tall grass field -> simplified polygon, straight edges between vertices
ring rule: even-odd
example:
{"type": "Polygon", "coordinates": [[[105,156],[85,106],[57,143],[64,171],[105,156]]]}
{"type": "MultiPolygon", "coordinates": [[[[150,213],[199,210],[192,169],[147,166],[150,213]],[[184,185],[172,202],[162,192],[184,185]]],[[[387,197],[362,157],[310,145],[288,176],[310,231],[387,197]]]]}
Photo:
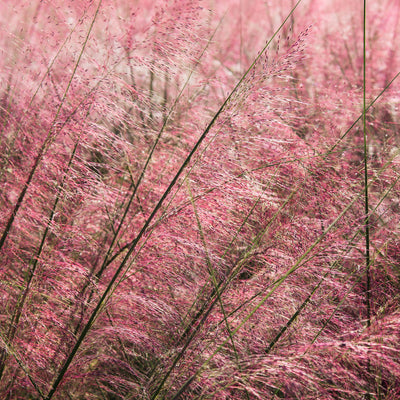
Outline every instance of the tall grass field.
{"type": "Polygon", "coordinates": [[[214,400],[326,400],[343,399],[400,400],[400,72],[400,2],[394,0],[2,0],[0,10],[0,399],[9,400],[214,400]]]}

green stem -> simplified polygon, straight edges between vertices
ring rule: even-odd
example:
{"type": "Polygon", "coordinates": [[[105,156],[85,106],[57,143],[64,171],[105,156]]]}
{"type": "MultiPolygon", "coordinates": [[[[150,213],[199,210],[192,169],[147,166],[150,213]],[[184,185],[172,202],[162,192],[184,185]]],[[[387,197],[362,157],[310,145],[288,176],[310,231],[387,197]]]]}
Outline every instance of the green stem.
{"type": "MultiPolygon", "coordinates": [[[[361,192],[351,200],[343,210],[329,226],[314,242],[303,254],[291,268],[277,280],[274,283],[271,290],[266,294],[252,310],[232,332],[233,337],[242,328],[259,309],[264,304],[289,276],[293,274],[295,271],[304,266],[307,261],[307,257],[314,249],[327,235],[337,224],[355,203],[362,197],[364,192],[361,192]]],[[[229,339],[229,338],[221,343],[208,358],[193,374],[182,386],[172,398],[172,400],[178,399],[186,390],[197,376],[201,374],[217,353],[219,353],[229,339]]],[[[385,171],[399,152],[396,152],[391,158],[380,170],[376,179],[385,171]]]]}
{"type": "Polygon", "coordinates": [[[370,226],[368,222],[369,206],[368,179],[368,169],[367,150],[368,143],[367,139],[366,116],[366,0],[364,0],[363,27],[363,115],[362,119],[363,127],[364,149],[364,202],[365,206],[364,215],[365,237],[365,243],[366,251],[365,255],[366,271],[366,295],[367,317],[367,325],[369,328],[371,321],[371,288],[370,265],[370,226]]]}
{"type": "MultiPolygon", "coordinates": [[[[363,9],[363,116],[362,121],[363,129],[364,151],[364,207],[365,205],[364,214],[365,240],[366,285],[365,294],[366,294],[367,322],[367,327],[369,328],[371,324],[371,283],[370,264],[371,266],[370,257],[370,236],[369,211],[368,175],[367,145],[368,145],[367,137],[366,116],[366,11],[367,1],[364,0],[363,9]]],[[[368,374],[371,374],[371,364],[368,356],[367,367],[368,374]]],[[[369,388],[367,388],[366,399],[370,400],[371,396],[369,388]]]]}

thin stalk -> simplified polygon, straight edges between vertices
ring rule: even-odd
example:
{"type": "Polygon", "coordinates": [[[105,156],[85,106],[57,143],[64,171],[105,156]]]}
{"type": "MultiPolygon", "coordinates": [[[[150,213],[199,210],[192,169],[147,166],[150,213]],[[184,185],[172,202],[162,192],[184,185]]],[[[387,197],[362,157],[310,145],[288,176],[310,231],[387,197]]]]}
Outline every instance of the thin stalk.
{"type": "MultiPolygon", "coordinates": [[[[348,295],[348,293],[347,293],[337,306],[332,312],[332,313],[322,328],[320,329],[311,342],[310,346],[315,342],[326,326],[332,318],[341,304],[342,304],[344,300],[348,295]]],[[[396,179],[390,186],[382,197],[379,202],[376,206],[371,214],[368,218],[369,218],[373,215],[380,205],[390,192],[400,179],[400,174],[396,179]]],[[[369,269],[367,265],[366,268],[363,274],[359,277],[357,279],[351,289],[355,286],[355,284],[361,280],[362,276],[363,275],[367,273],[369,269]]],[[[375,253],[379,254],[381,253],[380,249],[375,253]]],[[[375,260],[370,260],[371,263],[375,260]]],[[[353,274],[357,271],[355,270],[353,274]]]]}
{"type": "MultiPolygon", "coordinates": [[[[41,242],[35,256],[30,260],[30,268],[28,268],[28,274],[25,287],[18,300],[9,327],[6,337],[9,344],[12,343],[16,332],[26,299],[29,293],[33,277],[35,276],[36,269],[48,235],[52,222],[53,222],[56,211],[66,179],[74,158],[79,143],[79,139],[75,145],[70,158],[67,168],[63,176],[61,183],[58,188],[56,198],[53,205],[47,225],[43,233],[41,242]]],[[[0,362],[0,380],[1,380],[7,358],[7,354],[5,351],[1,351],[0,362]]]]}
{"type": "MultiPolygon", "coordinates": [[[[223,16],[219,22],[190,72],[184,84],[179,92],[167,114],[163,120],[163,124],[151,149],[148,155],[137,182],[135,184],[130,168],[129,170],[131,177],[132,183],[129,190],[133,187],[133,191],[129,198],[128,202],[124,208],[124,211],[122,216],[115,231],[112,225],[113,236],[103,261],[99,269],[95,275],[96,279],[99,280],[107,267],[121,252],[129,248],[133,245],[134,241],[116,251],[116,253],[111,258],[111,254],[132,204],[136,196],[139,187],[144,177],[148,167],[152,159],[155,150],[166,128],[171,116],[177,105],[195,70],[200,63],[201,59],[207,50],[222,22],[223,16]]],[[[75,328],[74,334],[78,333],[81,325],[80,321],[75,328]]],[[[81,290],[81,296],[85,292],[89,284],[88,282],[81,290]]],[[[93,291],[91,291],[88,297],[87,303],[89,303],[93,295],[93,291]]],[[[81,321],[83,320],[83,316],[85,309],[81,310],[81,321]]]]}
{"type": "Polygon", "coordinates": [[[400,75],[400,70],[387,84],[374,99],[374,100],[365,107],[365,113],[363,108],[363,111],[361,114],[352,124],[343,134],[331,148],[323,155],[321,156],[326,156],[331,154],[334,150],[340,143],[349,133],[359,121],[362,121],[363,117],[364,114],[369,111],[370,108],[374,106],[374,105],[379,99],[387,90],[392,84],[400,75]]]}
{"type": "MultiPolygon", "coordinates": [[[[103,79],[105,78],[103,76],[98,82],[89,92],[79,103],[66,119],[61,126],[60,125],[59,131],[61,131],[71,119],[79,109],[82,104],[86,101],[95,90],[103,79]]],[[[45,237],[43,237],[42,240],[41,244],[39,248],[38,253],[35,260],[29,262],[36,264],[42,250],[41,248],[44,246],[45,237]]],[[[76,152],[76,148],[79,143],[80,139],[78,139],[74,148],[71,154],[70,160],[66,171],[69,169],[71,164],[74,157],[74,153],[76,152]]],[[[57,206],[57,204],[53,204],[53,210],[55,210],[57,206]]],[[[45,236],[47,236],[48,231],[47,233],[45,230],[45,236]]],[[[66,172],[63,180],[66,176],[67,172],[66,172]]],[[[50,226],[48,223],[47,227],[49,228],[50,226]]],[[[52,216],[49,218],[51,219],[54,217],[52,216]]],[[[60,201],[56,199],[56,202],[60,201]]],[[[59,194],[61,193],[59,190],[59,194]]],[[[31,270],[32,272],[32,267],[31,270]]],[[[20,301],[19,299],[18,302],[20,301]]]]}
{"type": "Polygon", "coordinates": [[[4,345],[7,352],[8,353],[12,355],[31,383],[41,398],[44,399],[44,395],[37,383],[33,378],[30,373],[27,367],[24,365],[19,356],[12,346],[8,342],[7,344],[7,339],[0,333],[0,338],[4,345]]]}
{"type": "Polygon", "coordinates": [[[301,0],[299,0],[281,25],[264,47],[227,97],[201,135],[184,161],[162,196],[131,245],[126,255],[117,269],[104,292],[93,311],[69,355],[54,382],[46,400],[50,400],[56,391],[71,363],[86,336],[103,306],[104,306],[113,287],[117,279],[123,270],[128,260],[134,251],[138,243],[147,230],[150,224],[161,207],[170,192],[175,185],[196,152],[221,114],[236,92],[272,41],[297,7],[301,0]]]}
{"type": "Polygon", "coordinates": [[[366,254],[365,252],[366,274],[366,295],[367,317],[367,326],[369,327],[371,323],[371,288],[370,265],[370,232],[368,220],[369,208],[368,178],[368,159],[367,148],[368,142],[367,138],[366,115],[366,0],[364,0],[363,15],[363,114],[362,118],[364,146],[364,203],[365,207],[364,212],[365,240],[366,254]]]}
{"type": "MultiPolygon", "coordinates": [[[[339,139],[332,148],[325,153],[316,155],[313,157],[322,157],[324,158],[333,153],[334,150],[338,145],[351,130],[356,124],[356,123],[362,119],[362,113],[339,139]]],[[[375,104],[375,103],[383,94],[399,75],[400,73],[399,71],[393,78],[371,103],[368,105],[367,110],[375,104]]],[[[266,168],[271,166],[278,165],[286,163],[290,163],[294,161],[298,161],[298,159],[293,159],[283,162],[265,165],[256,169],[266,168]]],[[[209,314],[217,299],[215,297],[205,316],[204,315],[200,323],[201,326],[203,321],[209,314]]],[[[188,340],[190,342],[194,335],[198,331],[197,327],[188,340]]],[[[160,221],[167,216],[162,216],[160,220],[153,225],[152,230],[160,221]]],[[[200,312],[199,318],[204,311],[205,311],[205,307],[200,312]]],[[[215,294],[214,290],[210,299],[210,302],[215,294]]],[[[257,297],[261,294],[261,292],[253,297],[252,300],[257,297]]],[[[205,195],[215,189],[212,189],[203,194],[205,195]]],[[[237,177],[241,177],[244,173],[237,175],[237,177]]],[[[308,260],[304,258],[303,263],[307,262],[308,260]]],[[[309,157],[305,158],[302,158],[302,160],[310,158],[309,157]]],[[[201,196],[200,195],[195,197],[197,198],[201,196]]]]}
{"type": "MultiPolygon", "coordinates": [[[[330,315],[326,320],[321,328],[313,338],[308,346],[302,355],[304,357],[308,352],[319,336],[323,331],[332,319],[336,312],[337,312],[348,296],[353,290],[358,282],[360,282],[362,275],[355,280],[350,288],[349,288],[330,315]]],[[[283,384],[281,384],[276,390],[274,393],[273,399],[275,398],[275,394],[278,394],[279,392],[283,393],[281,389],[282,389],[283,384]]],[[[348,281],[357,271],[357,269],[354,269],[353,273],[348,277],[348,281]]]]}
{"type": "MultiPolygon", "coordinates": [[[[214,288],[211,292],[206,301],[185,329],[184,333],[179,338],[175,344],[179,347],[183,341],[186,340],[184,347],[181,352],[183,354],[208,317],[215,305],[218,299],[216,296],[216,289],[214,288]]],[[[262,196],[260,195],[242,222],[228,246],[222,257],[224,259],[229,250],[235,241],[238,235],[248,220],[262,196]]],[[[151,236],[157,224],[157,222],[149,231],[149,233],[136,254],[130,265],[134,263],[137,257],[151,236]]],[[[248,246],[239,259],[238,263],[249,256],[249,249],[254,247],[254,243],[248,246]]],[[[287,201],[271,219],[264,231],[264,234],[275,218],[287,203],[287,201]]],[[[111,296],[118,286],[126,277],[127,271],[126,271],[115,286],[109,296],[111,296]]],[[[207,283],[201,290],[190,310],[192,309],[200,295],[205,291],[207,283]]],[[[238,272],[237,267],[236,272],[230,279],[228,277],[228,283],[232,281],[238,272]]],[[[173,368],[181,357],[180,353],[173,363],[173,368]]],[[[224,282],[222,280],[216,285],[218,290],[224,282]]],[[[156,370],[156,365],[150,374],[151,377],[156,370]]],[[[197,196],[192,200],[194,201],[203,196],[197,196]]],[[[184,319],[186,319],[190,312],[189,310],[184,319]]],[[[245,174],[245,172],[237,176],[239,177],[245,174]]],[[[227,284],[222,289],[223,292],[226,288],[227,284]]],[[[229,272],[233,273],[233,269],[229,272]]],[[[233,268],[238,266],[236,264],[233,268]]],[[[129,266],[127,270],[131,267],[129,266]]]]}
{"type": "MultiPolygon", "coordinates": [[[[206,244],[203,230],[194,200],[194,199],[188,183],[188,189],[195,215],[197,224],[199,230],[200,236],[205,252],[208,269],[213,286],[213,293],[216,293],[216,297],[214,303],[218,301],[222,312],[224,316],[224,320],[228,334],[230,338],[237,362],[238,362],[238,354],[231,334],[231,330],[227,319],[227,315],[220,296],[219,287],[221,282],[218,283],[215,275],[215,271],[210,260],[206,244]]],[[[205,320],[204,315],[201,322],[197,325],[182,349],[175,358],[167,372],[164,375],[156,390],[152,395],[151,399],[154,399],[162,389],[168,378],[181,358],[182,358],[191,341],[202,325],[205,320]]],[[[206,312],[206,316],[208,316],[211,310],[211,306],[206,312]]]]}
{"type": "MultiPolygon", "coordinates": [[[[230,276],[225,281],[221,281],[218,286],[220,295],[224,292],[240,271],[243,266],[251,255],[256,247],[258,247],[259,243],[273,222],[297,192],[300,187],[296,187],[277,211],[268,223],[266,227],[263,229],[246,249],[243,253],[244,253],[239,259],[234,267],[230,272],[230,276]]],[[[214,290],[208,301],[207,308],[200,322],[196,326],[194,330],[186,341],[183,348],[176,358],[181,358],[181,353],[185,352],[190,343],[213,309],[218,300],[214,290]]],[[[229,339],[229,338],[222,343],[217,352],[220,351],[229,339]]],[[[230,332],[233,337],[236,333],[237,329],[230,332]]],[[[207,364],[216,353],[214,353],[210,359],[206,361],[207,364]]],[[[178,360],[174,359],[174,367],[178,360]]]]}
{"type": "MultiPolygon", "coordinates": [[[[280,161],[275,163],[267,163],[263,165],[251,170],[251,172],[274,166],[293,163],[293,162],[304,161],[309,160],[313,158],[325,158],[333,154],[335,150],[338,146],[354,127],[362,118],[362,112],[357,119],[353,121],[350,127],[346,130],[332,147],[328,151],[310,156],[299,158],[292,157],[284,161],[280,161]]],[[[387,90],[400,75],[400,70],[387,84],[376,97],[375,97],[373,101],[368,104],[366,111],[368,111],[379,99],[387,90]]],[[[129,249],[133,244],[134,240],[132,240],[121,247],[108,261],[106,266],[112,262],[123,252],[129,249]]],[[[174,209],[170,214],[166,215],[164,214],[150,226],[150,230],[159,224],[163,220],[174,213],[179,211],[174,209]]],[[[217,188],[211,188],[204,193],[204,195],[216,189],[217,188]]],[[[239,174],[233,179],[241,177],[245,172],[239,174]]],[[[180,207],[183,207],[191,203],[189,201],[184,205],[180,207]]],[[[337,152],[341,152],[339,149],[337,152]]],[[[224,182],[228,183],[229,181],[224,182]]]]}
{"type": "MultiPolygon", "coordinates": [[[[339,261],[335,261],[330,268],[324,275],[306,299],[292,316],[287,323],[270,343],[265,352],[269,353],[270,351],[282,335],[290,326],[305,307],[328,274],[336,265],[338,265],[339,261]]],[[[400,174],[395,181],[389,187],[381,198],[368,217],[367,222],[368,223],[371,216],[375,214],[376,211],[393,188],[400,179],[400,174]]],[[[346,254],[350,250],[353,243],[362,230],[362,229],[357,230],[347,244],[347,249],[346,254]]],[[[322,329],[318,334],[319,335],[326,326],[327,322],[322,329]]],[[[315,342],[316,338],[315,336],[312,343],[315,342]]],[[[350,275],[352,276],[355,272],[350,275]]],[[[342,260],[344,257],[342,255],[342,260]]],[[[358,278],[357,282],[360,280],[358,278]]],[[[329,318],[331,319],[333,315],[329,318]]],[[[368,268],[365,269],[368,271],[368,268]]],[[[340,304],[343,302],[342,300],[340,304]]]]}
{"type": "MultiPolygon", "coordinates": [[[[208,307],[207,314],[208,315],[215,302],[216,289],[219,289],[219,295],[221,295],[240,272],[243,266],[251,255],[259,243],[281,211],[285,208],[289,201],[297,191],[297,189],[295,189],[288,198],[275,213],[265,227],[248,246],[244,250],[234,265],[229,272],[229,274],[224,283],[223,279],[219,282],[217,287],[212,290],[203,306],[194,317],[183,333],[180,337],[177,343],[181,343],[187,336],[192,328],[208,307]]],[[[221,259],[224,259],[233,245],[245,225],[252,214],[254,210],[261,200],[262,195],[261,193],[245,217],[227,247],[221,259]]],[[[267,188],[267,185],[265,185],[264,192],[267,188]]],[[[204,316],[201,321],[204,322],[204,316]]]]}
{"type": "MultiPolygon", "coordinates": [[[[23,119],[26,115],[29,108],[32,104],[38,93],[45,79],[49,74],[53,66],[55,61],[58,57],[64,47],[71,37],[73,33],[81,22],[86,14],[86,8],[83,15],[75,25],[59,48],[57,52],[51,61],[47,68],[45,73],[39,83],[34,93],[31,98],[27,107],[27,110],[22,118],[23,119]]],[[[3,162],[2,169],[0,172],[0,177],[3,175],[4,171],[8,164],[10,157],[10,153],[8,153],[5,158],[3,162]]],[[[20,123],[17,124],[18,128],[13,136],[12,145],[9,147],[12,147],[22,128],[20,123]]],[[[6,101],[10,91],[11,85],[11,79],[8,79],[8,83],[6,91],[6,95],[5,99],[6,101]]],[[[37,6],[36,15],[39,10],[41,3],[37,6]]],[[[7,120],[6,118],[4,122],[4,127],[6,126],[7,120]]],[[[9,116],[9,110],[5,110],[9,116]]]]}
{"type": "Polygon", "coordinates": [[[77,340],[73,348],[69,354],[63,366],[59,372],[46,399],[50,400],[55,393],[77,352],[90,329],[103,306],[104,306],[113,287],[117,279],[123,270],[128,260],[134,251],[138,243],[145,233],[155,216],[158,212],[170,192],[175,185],[185,169],[200,146],[205,139],[218,118],[255,65],[265,51],[299,4],[302,0],[298,0],[295,6],[271,38],[266,44],[231,92],[226,98],[191,150],[155,207],[131,245],[126,255],[117,269],[104,292],[93,311],[77,340]]]}
{"type": "MultiPolygon", "coordinates": [[[[191,70],[185,82],[174,101],[174,102],[164,119],[163,124],[149,153],[136,184],[133,184],[133,191],[125,208],[123,215],[113,236],[113,238],[107,252],[103,262],[99,270],[96,274],[96,278],[99,279],[108,265],[111,254],[120,231],[125,221],[126,217],[140,185],[144,177],[148,167],[152,159],[155,150],[166,128],[172,114],[175,109],[195,70],[200,63],[201,58],[202,58],[215,35],[222,22],[222,18],[206,44],[195,64],[191,70]]],[[[116,257],[112,257],[113,260],[116,257]]]]}
{"type": "Polygon", "coordinates": [[[90,35],[99,11],[102,0],[100,0],[87,34],[81,50],[62,98],[51,126],[43,143],[37,155],[28,177],[21,191],[17,201],[9,218],[1,238],[0,239],[0,250],[1,250],[10,231],[16,216],[21,206],[34,175],[37,169],[49,146],[50,146],[56,135],[55,129],[57,120],[60,114],[73,80],[87,44],[90,35]]]}
{"type": "MultiPolygon", "coordinates": [[[[362,114],[350,127],[341,137],[338,141],[329,151],[323,154],[316,155],[312,157],[321,157],[321,156],[325,157],[330,154],[332,154],[334,149],[340,142],[350,131],[355,125],[362,117],[362,114]]],[[[400,73],[397,73],[394,77],[371,103],[369,104],[367,109],[373,106],[373,105],[382,95],[398,76],[400,73]]],[[[278,163],[270,164],[265,165],[256,169],[266,168],[275,165],[279,165],[285,163],[290,163],[298,159],[292,159],[290,160],[278,163]]],[[[158,223],[163,219],[168,217],[164,215],[149,229],[153,230],[158,223]]],[[[210,192],[215,189],[210,189],[203,194],[195,197],[196,199],[210,192]]],[[[208,309],[205,316],[209,316],[210,309],[208,309]]],[[[204,308],[198,317],[206,310],[204,308]]],[[[242,176],[245,173],[242,173],[237,176],[238,177],[242,176]]],[[[191,202],[186,203],[181,207],[183,207],[191,202]]],[[[125,249],[129,246],[125,245],[124,247],[125,249]]],[[[258,297],[260,293],[253,297],[258,297]]],[[[189,340],[190,341],[192,337],[192,334],[189,340]]],[[[215,292],[212,294],[215,295],[215,292]]],[[[215,298],[214,303],[215,305],[215,298]]]]}
{"type": "Polygon", "coordinates": [[[299,315],[309,302],[315,293],[333,268],[335,264],[333,264],[331,268],[324,274],[320,280],[300,306],[295,312],[289,319],[287,323],[282,327],[278,333],[274,338],[269,344],[267,348],[265,349],[265,353],[268,354],[286,331],[295,321],[299,315]]]}
{"type": "MultiPolygon", "coordinates": [[[[365,293],[366,297],[365,299],[367,311],[367,327],[370,327],[371,323],[371,280],[370,269],[371,265],[370,254],[370,233],[368,217],[369,213],[369,204],[368,181],[368,170],[367,147],[368,143],[367,138],[366,115],[366,15],[367,1],[364,0],[363,5],[363,114],[362,123],[363,127],[364,161],[364,207],[365,205],[364,214],[365,238],[365,249],[366,277],[366,286],[365,293]]],[[[367,368],[369,375],[371,372],[371,361],[368,355],[367,368]]],[[[366,399],[370,400],[371,396],[369,388],[367,388],[366,399]]]]}
{"type": "MultiPolygon", "coordinates": [[[[286,279],[305,264],[307,257],[313,250],[326,236],[336,225],[348,211],[363,195],[365,191],[362,191],[349,202],[348,204],[329,226],[314,242],[303,254],[292,267],[275,282],[272,288],[259,302],[252,310],[232,332],[234,336],[250,319],[258,310],[272,295],[286,279]]],[[[221,351],[221,350],[229,339],[226,339],[223,343],[219,345],[209,357],[187,381],[182,386],[171,400],[177,400],[186,390],[194,379],[201,374],[201,373],[217,353],[221,351]]],[[[385,165],[381,169],[376,179],[377,179],[382,172],[390,165],[393,159],[397,156],[400,151],[397,151],[385,165]]],[[[371,185],[372,181],[368,183],[371,185]]]]}
{"type": "MultiPolygon", "coordinates": [[[[200,236],[205,253],[206,260],[214,291],[224,317],[223,320],[225,324],[235,357],[239,370],[240,368],[239,356],[238,354],[232,333],[232,331],[227,318],[227,314],[221,298],[221,295],[219,289],[220,284],[217,280],[215,271],[208,253],[207,246],[202,226],[194,198],[188,183],[188,189],[193,208],[195,215],[198,228],[200,236]]],[[[176,364],[183,355],[183,352],[180,352],[180,358],[177,358],[169,370],[167,374],[164,375],[163,379],[160,384],[158,390],[153,394],[152,398],[154,398],[159,392],[172,372],[173,368],[176,364]]],[[[246,395],[247,399],[250,399],[247,390],[246,395]]]]}
{"type": "MultiPolygon", "coordinates": [[[[217,287],[214,288],[208,297],[207,301],[198,312],[192,319],[179,339],[177,343],[181,343],[188,334],[193,326],[195,325],[202,314],[206,309],[208,304],[213,299],[219,288],[223,282],[219,282],[217,287]]],[[[224,259],[233,245],[243,228],[252,214],[255,208],[259,203],[261,199],[261,194],[255,202],[243,220],[240,226],[239,226],[221,258],[224,259]]],[[[185,321],[187,317],[191,311],[194,308],[195,304],[194,302],[184,318],[185,321]]],[[[202,293],[208,284],[208,281],[201,290],[202,293]]],[[[249,249],[248,247],[243,254],[246,254],[249,249]]],[[[194,203],[197,198],[193,198],[192,202],[194,203]]]]}
{"type": "MultiPolygon", "coordinates": [[[[268,354],[280,338],[284,333],[296,319],[301,312],[309,302],[316,291],[326,277],[329,272],[343,260],[345,256],[352,248],[354,242],[359,234],[363,232],[363,227],[360,228],[347,243],[347,249],[344,255],[341,256],[341,260],[338,259],[332,263],[332,265],[325,275],[321,279],[317,285],[295,313],[291,317],[286,325],[282,327],[280,331],[270,343],[265,352],[268,354]]],[[[369,218],[376,213],[377,210],[388,195],[400,179],[400,174],[386,191],[372,211],[369,218]]],[[[253,296],[230,313],[228,317],[232,316],[238,312],[242,307],[251,302],[262,294],[262,290],[253,296]]],[[[329,322],[333,317],[335,312],[339,309],[340,304],[345,300],[343,298],[338,307],[336,307],[334,311],[328,319],[328,320],[313,339],[312,343],[314,343],[319,335],[320,335],[329,322]]],[[[277,388],[271,388],[278,397],[284,396],[283,392],[281,391],[282,385],[277,388]]],[[[355,283],[345,295],[346,298],[348,295],[355,286],[355,284],[361,280],[361,277],[358,277],[355,283]]],[[[348,278],[347,281],[356,274],[357,270],[355,269],[348,278]]],[[[279,281],[275,281],[268,286],[269,287],[274,285],[279,281]]],[[[220,321],[219,325],[223,322],[224,321],[220,321]]],[[[304,261],[308,263],[308,260],[304,261]]],[[[203,350],[207,352],[207,349],[203,350]]],[[[306,352],[310,349],[308,348],[306,352]]],[[[377,253],[379,253],[378,249],[377,253]]]]}

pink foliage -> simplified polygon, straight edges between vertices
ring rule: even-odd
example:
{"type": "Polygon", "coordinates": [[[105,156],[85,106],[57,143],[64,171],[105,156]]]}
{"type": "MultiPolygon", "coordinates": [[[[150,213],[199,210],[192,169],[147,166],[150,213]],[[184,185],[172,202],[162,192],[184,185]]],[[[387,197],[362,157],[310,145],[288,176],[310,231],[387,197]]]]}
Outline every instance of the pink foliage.
{"type": "Polygon", "coordinates": [[[400,397],[400,370],[399,121],[399,84],[394,78],[400,69],[398,45],[400,8],[395,0],[380,0],[367,4],[366,77],[363,81],[363,10],[361,2],[303,0],[278,30],[295,5],[294,1],[109,1],[6,1],[0,5],[0,394],[3,399],[273,399],[396,399],[400,397]],[[364,84],[367,92],[367,144],[365,148],[361,121],[364,84]],[[365,216],[364,157],[368,163],[369,215],[365,216]],[[367,240],[371,252],[370,266],[366,266],[367,240]],[[371,287],[369,301],[366,297],[368,275],[371,287]],[[366,223],[369,227],[369,239],[365,239],[366,223]]]}

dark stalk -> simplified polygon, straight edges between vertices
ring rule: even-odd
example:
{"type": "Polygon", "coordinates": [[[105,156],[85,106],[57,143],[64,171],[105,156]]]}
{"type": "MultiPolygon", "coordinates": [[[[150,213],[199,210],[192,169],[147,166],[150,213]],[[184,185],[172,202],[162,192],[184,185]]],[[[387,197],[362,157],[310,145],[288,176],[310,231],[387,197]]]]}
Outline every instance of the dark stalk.
{"type": "Polygon", "coordinates": [[[100,0],[99,4],[87,34],[81,50],[66,88],[58,108],[51,127],[48,132],[46,137],[37,155],[28,177],[21,191],[17,201],[9,218],[0,240],[0,250],[1,250],[10,231],[16,216],[22,204],[28,189],[38,167],[48,148],[54,140],[57,133],[55,130],[56,123],[66,99],[68,93],[87,44],[91,32],[99,10],[101,2],[100,0]]]}
{"type": "MultiPolygon", "coordinates": [[[[365,206],[364,213],[365,241],[366,284],[365,294],[366,296],[365,300],[367,311],[367,327],[369,328],[371,324],[371,278],[370,269],[371,265],[370,256],[370,235],[369,212],[368,172],[368,153],[367,155],[368,147],[367,131],[366,122],[366,13],[367,1],[364,0],[363,5],[363,110],[362,123],[363,127],[364,155],[364,205],[365,206]]],[[[371,363],[368,356],[367,365],[368,376],[371,376],[371,363]]],[[[367,400],[371,399],[370,387],[367,387],[367,392],[365,396],[367,400]]]]}
{"type": "Polygon", "coordinates": [[[369,209],[368,175],[368,145],[366,121],[366,0],[364,0],[363,30],[363,115],[362,120],[363,128],[364,150],[364,203],[365,207],[364,212],[365,240],[366,254],[365,252],[366,272],[366,294],[367,316],[367,326],[369,327],[371,323],[371,289],[370,266],[370,226],[368,221],[369,209]]]}
{"type": "MultiPolygon", "coordinates": [[[[75,155],[79,143],[79,139],[75,145],[70,158],[68,165],[58,189],[55,201],[54,202],[47,225],[43,233],[41,242],[35,256],[32,259],[28,268],[28,275],[26,279],[25,287],[18,300],[10,324],[6,337],[9,344],[12,344],[22,313],[25,302],[30,291],[32,281],[35,275],[36,269],[46,241],[51,225],[53,221],[64,185],[75,155]]],[[[0,382],[4,371],[7,356],[7,353],[2,349],[0,357],[0,382]]]]}
{"type": "Polygon", "coordinates": [[[295,6],[258,55],[234,88],[226,98],[223,103],[215,114],[186,158],[179,169],[143,226],[139,233],[132,243],[126,255],[117,269],[108,285],[93,311],[75,344],[54,382],[46,400],[50,400],[53,396],[62,380],[77,352],[90,329],[99,313],[101,309],[106,303],[108,296],[112,289],[117,279],[123,270],[128,260],[134,251],[138,243],[145,233],[167,197],[172,189],[175,185],[194,155],[225,108],[262,55],[265,51],[299,4],[302,0],[298,0],[295,6]]]}

